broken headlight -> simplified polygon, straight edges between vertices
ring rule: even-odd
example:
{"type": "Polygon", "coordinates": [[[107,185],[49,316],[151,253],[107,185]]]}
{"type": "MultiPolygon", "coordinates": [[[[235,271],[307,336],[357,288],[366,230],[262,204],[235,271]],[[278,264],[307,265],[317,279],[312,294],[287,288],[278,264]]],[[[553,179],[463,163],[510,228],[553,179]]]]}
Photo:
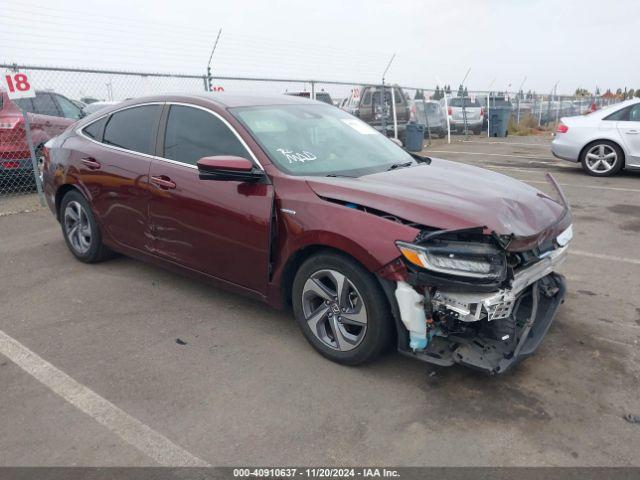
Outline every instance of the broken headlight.
{"type": "Polygon", "coordinates": [[[439,240],[422,245],[418,245],[399,241],[395,243],[405,259],[412,264],[435,273],[488,280],[498,280],[504,278],[506,271],[506,257],[504,252],[491,244],[439,240]]]}

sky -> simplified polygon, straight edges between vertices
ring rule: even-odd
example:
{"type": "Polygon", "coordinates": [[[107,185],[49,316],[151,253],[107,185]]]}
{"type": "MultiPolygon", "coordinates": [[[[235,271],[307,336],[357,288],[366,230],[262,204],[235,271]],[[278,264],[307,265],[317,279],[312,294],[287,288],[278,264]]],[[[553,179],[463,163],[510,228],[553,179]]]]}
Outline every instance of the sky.
{"type": "Polygon", "coordinates": [[[131,0],[0,0],[0,62],[87,68],[204,74],[212,46],[220,27],[223,31],[213,59],[214,75],[333,80],[358,83],[379,82],[392,54],[396,55],[386,75],[386,82],[429,89],[448,83],[455,88],[470,71],[465,82],[469,90],[530,90],[548,94],[557,82],[558,93],[572,93],[577,88],[640,88],[639,39],[640,0],[579,1],[523,0],[394,1],[326,0],[316,2],[264,0],[159,0],[146,2],[131,0]]]}

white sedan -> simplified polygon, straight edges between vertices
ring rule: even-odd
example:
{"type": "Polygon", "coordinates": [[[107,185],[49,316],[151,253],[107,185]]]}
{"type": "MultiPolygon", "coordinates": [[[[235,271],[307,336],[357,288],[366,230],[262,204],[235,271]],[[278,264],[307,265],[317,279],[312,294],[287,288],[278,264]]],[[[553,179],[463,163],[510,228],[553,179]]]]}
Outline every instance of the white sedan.
{"type": "Polygon", "coordinates": [[[610,176],[616,174],[622,169],[640,169],[640,99],[634,99],[619,103],[583,116],[563,117],[558,125],[551,147],[553,155],[561,159],[581,163],[584,170],[589,174],[595,176],[610,176]]]}

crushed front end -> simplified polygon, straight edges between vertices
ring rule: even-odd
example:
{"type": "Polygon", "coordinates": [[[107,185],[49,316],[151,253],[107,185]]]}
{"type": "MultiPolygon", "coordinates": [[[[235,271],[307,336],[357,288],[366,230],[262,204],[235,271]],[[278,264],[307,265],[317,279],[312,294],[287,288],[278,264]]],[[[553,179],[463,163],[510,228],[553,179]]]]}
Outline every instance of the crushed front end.
{"type": "Polygon", "coordinates": [[[423,230],[413,242],[396,242],[403,257],[384,271],[388,296],[392,290],[397,308],[395,312],[398,321],[398,347],[401,352],[441,366],[460,364],[492,374],[503,373],[520,360],[534,353],[548,330],[565,295],[565,281],[556,271],[565,259],[572,236],[570,211],[565,198],[561,195],[565,208],[561,217],[542,232],[527,239],[487,232],[483,227],[453,231],[423,230]]]}

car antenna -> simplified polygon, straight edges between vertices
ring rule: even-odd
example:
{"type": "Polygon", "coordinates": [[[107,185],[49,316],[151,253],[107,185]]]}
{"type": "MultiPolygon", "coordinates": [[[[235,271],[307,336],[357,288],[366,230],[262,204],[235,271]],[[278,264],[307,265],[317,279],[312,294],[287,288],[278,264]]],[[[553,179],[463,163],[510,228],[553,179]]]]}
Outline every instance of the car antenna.
{"type": "Polygon", "coordinates": [[[207,74],[206,83],[207,91],[212,92],[212,81],[211,68],[211,64],[214,54],[216,48],[222,32],[222,28],[220,28],[215,41],[208,61],[207,68],[207,74]]]}

